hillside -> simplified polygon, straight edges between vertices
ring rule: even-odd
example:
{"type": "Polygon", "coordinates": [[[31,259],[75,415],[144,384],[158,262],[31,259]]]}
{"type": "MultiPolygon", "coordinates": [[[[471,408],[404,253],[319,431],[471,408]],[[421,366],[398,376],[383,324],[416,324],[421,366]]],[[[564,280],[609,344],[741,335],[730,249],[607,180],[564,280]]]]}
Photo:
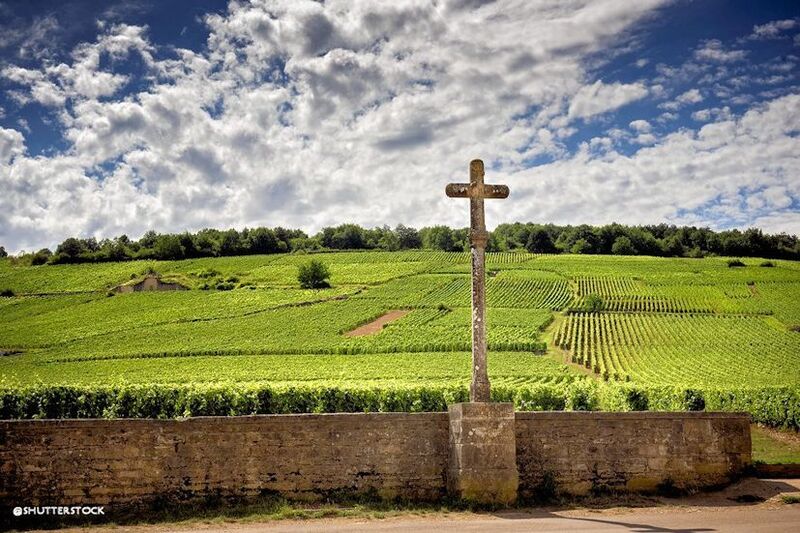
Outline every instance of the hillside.
{"type": "MultiPolygon", "coordinates": [[[[345,410],[442,409],[445,401],[465,397],[469,376],[469,266],[467,253],[411,251],[405,252],[346,252],[314,254],[330,267],[332,289],[299,290],[296,267],[313,256],[301,254],[22,267],[0,260],[0,289],[8,288],[16,295],[0,299],[0,415],[7,417],[76,416],[170,416],[264,412],[345,410]],[[114,293],[113,288],[138,281],[152,272],[192,289],[184,291],[114,293]],[[372,334],[353,338],[344,334],[393,310],[411,311],[372,334]]],[[[488,286],[489,369],[495,396],[513,400],[522,409],[745,409],[765,423],[798,427],[800,410],[800,262],[743,259],[744,266],[730,266],[725,258],[685,259],[638,257],[488,253],[488,286]],[[587,313],[584,300],[592,294],[603,300],[603,310],[587,313]]]]}

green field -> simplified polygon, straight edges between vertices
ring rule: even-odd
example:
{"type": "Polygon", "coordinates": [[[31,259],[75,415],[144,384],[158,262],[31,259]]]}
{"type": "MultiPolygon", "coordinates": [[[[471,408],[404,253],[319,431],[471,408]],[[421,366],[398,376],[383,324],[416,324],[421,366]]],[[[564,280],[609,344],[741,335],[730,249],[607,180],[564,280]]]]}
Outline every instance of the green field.
{"type": "MultiPolygon", "coordinates": [[[[302,254],[22,267],[0,259],[0,289],[11,289],[16,296],[0,298],[0,417],[89,416],[169,416],[339,410],[442,409],[446,402],[466,398],[470,364],[470,279],[467,253],[409,252],[345,252],[314,254],[330,267],[332,289],[302,290],[296,282],[297,268],[311,256],[302,254]],[[150,271],[189,287],[189,291],[110,293],[115,286],[139,280],[150,271]],[[411,311],[373,335],[351,338],[344,334],[393,310],[411,311]],[[222,283],[234,290],[215,290],[222,283]]],[[[495,398],[513,401],[522,409],[724,409],[749,411],[755,420],[773,425],[799,427],[800,416],[800,263],[744,259],[745,267],[729,267],[726,258],[676,259],[641,257],[491,253],[487,255],[489,366],[495,398]],[[584,304],[588,295],[598,295],[604,302],[603,311],[587,312],[584,304]]]]}

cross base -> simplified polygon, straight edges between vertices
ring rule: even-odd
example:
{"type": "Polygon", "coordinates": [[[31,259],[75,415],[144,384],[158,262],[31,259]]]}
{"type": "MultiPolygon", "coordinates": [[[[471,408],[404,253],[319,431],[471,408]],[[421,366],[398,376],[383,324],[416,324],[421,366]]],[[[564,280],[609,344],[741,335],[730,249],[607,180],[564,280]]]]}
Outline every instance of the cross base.
{"type": "Polygon", "coordinates": [[[516,501],[519,478],[516,462],[515,414],[512,403],[493,403],[471,402],[450,405],[448,413],[450,422],[448,488],[450,495],[458,499],[474,503],[500,505],[510,505],[516,501]]]}

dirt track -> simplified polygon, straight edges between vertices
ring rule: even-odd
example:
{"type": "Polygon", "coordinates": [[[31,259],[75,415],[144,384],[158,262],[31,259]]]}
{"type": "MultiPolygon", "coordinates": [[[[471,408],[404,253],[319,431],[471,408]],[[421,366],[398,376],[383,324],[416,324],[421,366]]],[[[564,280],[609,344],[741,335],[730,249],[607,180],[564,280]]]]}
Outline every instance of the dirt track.
{"type": "Polygon", "coordinates": [[[407,310],[394,310],[388,312],[375,320],[359,327],[346,333],[345,336],[352,337],[364,336],[379,333],[386,324],[403,317],[411,311],[407,310]]]}

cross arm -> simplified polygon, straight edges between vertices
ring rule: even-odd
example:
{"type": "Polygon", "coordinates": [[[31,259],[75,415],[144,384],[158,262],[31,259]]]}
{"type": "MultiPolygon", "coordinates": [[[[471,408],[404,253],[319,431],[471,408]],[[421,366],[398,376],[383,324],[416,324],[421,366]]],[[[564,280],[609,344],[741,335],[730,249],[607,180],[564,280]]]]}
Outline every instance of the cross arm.
{"type": "Polygon", "coordinates": [[[451,183],[446,186],[446,196],[453,198],[476,198],[501,199],[509,197],[509,188],[504,185],[498,185],[486,184],[482,185],[482,191],[468,183],[451,183]]]}

